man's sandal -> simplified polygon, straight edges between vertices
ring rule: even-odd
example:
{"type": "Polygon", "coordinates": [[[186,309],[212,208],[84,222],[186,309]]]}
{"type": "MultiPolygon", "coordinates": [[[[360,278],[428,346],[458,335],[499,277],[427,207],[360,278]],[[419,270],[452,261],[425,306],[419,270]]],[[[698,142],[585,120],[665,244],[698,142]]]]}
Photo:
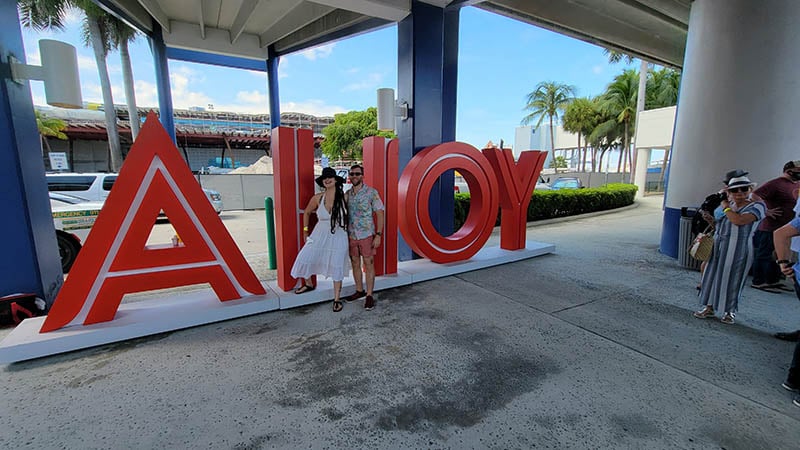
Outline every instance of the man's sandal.
{"type": "Polygon", "coordinates": [[[316,286],[303,284],[302,286],[295,290],[294,291],[295,294],[301,294],[309,292],[314,291],[316,286]]]}
{"type": "Polygon", "coordinates": [[[333,303],[333,312],[338,312],[342,311],[343,307],[343,305],[342,301],[338,300],[334,300],[333,303]]]}

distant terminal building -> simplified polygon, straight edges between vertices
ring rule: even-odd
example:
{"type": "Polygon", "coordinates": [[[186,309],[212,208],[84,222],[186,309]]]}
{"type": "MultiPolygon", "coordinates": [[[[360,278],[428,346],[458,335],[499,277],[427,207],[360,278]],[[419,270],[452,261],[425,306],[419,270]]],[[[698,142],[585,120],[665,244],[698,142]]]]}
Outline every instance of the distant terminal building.
{"type": "MultiPolygon", "coordinates": [[[[177,144],[192,171],[201,171],[210,166],[233,168],[251,165],[264,155],[270,155],[270,114],[246,114],[211,110],[204,107],[193,107],[188,109],[174,111],[177,144]]],[[[109,171],[107,135],[102,105],[86,104],[86,109],[74,110],[40,106],[35,109],[48,118],[59,118],[68,124],[64,132],[69,139],[65,141],[50,137],[48,141],[51,152],[63,152],[67,154],[70,170],[78,172],[109,171]]],[[[322,129],[333,122],[333,117],[319,117],[301,113],[288,112],[281,114],[281,125],[312,130],[318,147],[323,138],[322,129]]],[[[123,154],[127,154],[132,144],[129,116],[127,106],[115,105],[117,123],[123,154]]],[[[138,109],[139,119],[142,123],[150,111],[158,112],[158,107],[138,109]]],[[[43,154],[45,165],[49,169],[49,155],[43,154]]]]}

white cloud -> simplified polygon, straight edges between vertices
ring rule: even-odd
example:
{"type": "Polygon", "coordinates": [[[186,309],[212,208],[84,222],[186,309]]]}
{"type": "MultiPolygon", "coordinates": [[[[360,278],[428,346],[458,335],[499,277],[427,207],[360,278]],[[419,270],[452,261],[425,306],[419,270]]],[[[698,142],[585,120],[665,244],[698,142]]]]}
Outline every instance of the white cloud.
{"type": "Polygon", "coordinates": [[[97,65],[94,57],[86,55],[78,54],[78,64],[79,70],[91,71],[93,73],[97,74],[97,65]]]}
{"type": "Polygon", "coordinates": [[[328,44],[302,51],[300,54],[306,58],[313,61],[319,58],[326,58],[331,55],[335,46],[335,42],[330,44],[328,44]]]}
{"type": "Polygon", "coordinates": [[[134,82],[135,97],[136,95],[137,106],[144,107],[158,107],[158,98],[156,85],[145,81],[138,80],[134,82]]]}
{"type": "Polygon", "coordinates": [[[252,104],[267,105],[269,101],[269,97],[266,93],[256,90],[251,91],[241,91],[236,94],[236,100],[239,102],[252,104]]]}
{"type": "Polygon", "coordinates": [[[343,72],[347,75],[353,75],[359,72],[361,69],[357,67],[352,68],[348,69],[347,69],[343,72]]]}
{"type": "Polygon", "coordinates": [[[311,99],[306,101],[296,102],[282,102],[280,106],[282,112],[297,112],[314,115],[315,116],[332,116],[337,113],[347,112],[347,109],[334,105],[327,105],[323,100],[311,99]]]}
{"type": "Polygon", "coordinates": [[[381,83],[384,77],[384,75],[380,73],[370,73],[365,77],[355,82],[349,84],[345,86],[341,89],[341,92],[349,92],[354,91],[376,89],[381,83]]]}
{"type": "Polygon", "coordinates": [[[601,65],[596,65],[592,67],[592,72],[597,75],[602,74],[604,71],[604,67],[601,65]]]}

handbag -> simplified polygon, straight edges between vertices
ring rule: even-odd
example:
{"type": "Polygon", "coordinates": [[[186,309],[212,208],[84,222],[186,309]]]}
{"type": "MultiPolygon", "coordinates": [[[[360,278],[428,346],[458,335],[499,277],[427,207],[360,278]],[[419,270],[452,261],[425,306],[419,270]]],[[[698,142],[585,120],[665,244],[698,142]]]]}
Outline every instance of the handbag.
{"type": "Polygon", "coordinates": [[[713,249],[713,228],[709,225],[704,232],[698,233],[689,248],[689,252],[690,256],[699,261],[706,261],[710,259],[713,249]]]}

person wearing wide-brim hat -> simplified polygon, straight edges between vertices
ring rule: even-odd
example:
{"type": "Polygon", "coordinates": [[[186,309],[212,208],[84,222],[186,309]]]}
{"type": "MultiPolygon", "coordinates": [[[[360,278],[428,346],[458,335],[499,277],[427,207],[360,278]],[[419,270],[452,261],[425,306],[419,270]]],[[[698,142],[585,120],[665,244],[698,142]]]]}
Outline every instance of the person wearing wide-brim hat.
{"type": "Polygon", "coordinates": [[[716,219],[713,251],[704,271],[699,295],[703,309],[694,313],[695,317],[701,319],[715,317],[715,310],[722,310],[724,314],[721,321],[727,324],[733,324],[739,301],[747,276],[748,270],[753,261],[752,237],[759,223],[766,216],[766,207],[764,203],[751,195],[755,184],[745,175],[729,178],[724,190],[728,197],[721,201],[722,215],[716,219]]]}
{"type": "Polygon", "coordinates": [[[318,186],[325,189],[324,180],[328,178],[334,178],[337,184],[344,185],[345,179],[338,175],[334,169],[329,167],[325,167],[322,171],[321,175],[316,178],[315,181],[318,186]]]}
{"type": "Polygon", "coordinates": [[[340,297],[343,278],[349,273],[350,262],[348,252],[348,213],[343,191],[344,179],[338,176],[333,168],[324,168],[321,175],[314,180],[324,191],[313,196],[304,211],[303,218],[303,234],[304,244],[300,251],[290,272],[292,276],[299,279],[303,283],[294,292],[299,295],[316,289],[308,280],[312,275],[320,275],[333,279],[334,291],[333,312],[340,312],[343,307],[340,297]],[[309,236],[309,222],[311,213],[316,213],[319,222],[309,236]]]}

